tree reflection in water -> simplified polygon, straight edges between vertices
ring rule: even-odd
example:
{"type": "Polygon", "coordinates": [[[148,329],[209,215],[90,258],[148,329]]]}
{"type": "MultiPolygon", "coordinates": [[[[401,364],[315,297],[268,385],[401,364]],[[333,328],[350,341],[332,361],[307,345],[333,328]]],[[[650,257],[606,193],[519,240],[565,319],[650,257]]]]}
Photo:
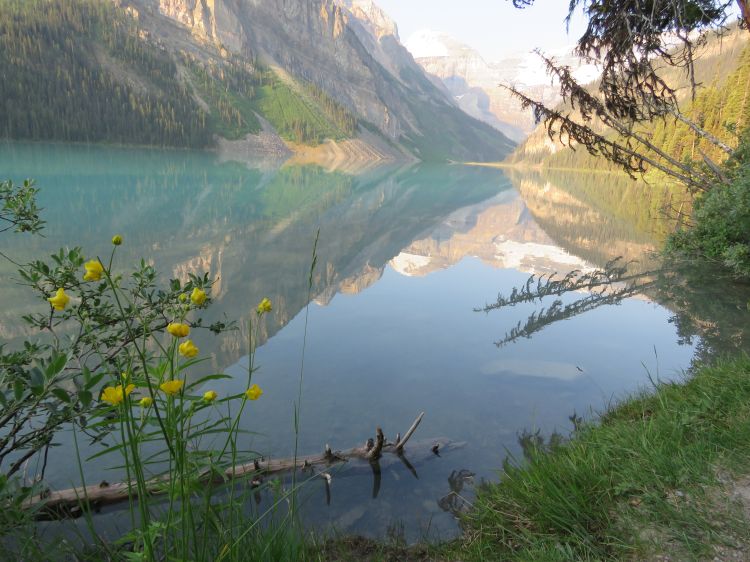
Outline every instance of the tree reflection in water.
{"type": "Polygon", "coordinates": [[[522,338],[529,338],[553,323],[568,319],[605,305],[617,305],[625,299],[642,293],[656,284],[655,276],[662,271],[630,272],[629,268],[633,262],[623,263],[622,258],[618,257],[608,262],[603,268],[590,271],[574,270],[559,279],[553,274],[531,275],[523,287],[513,289],[509,296],[498,295],[497,301],[474,310],[487,313],[500,308],[511,307],[523,303],[532,303],[550,297],[560,297],[565,294],[585,291],[587,295],[565,305],[561,299],[555,299],[552,304],[532,313],[524,323],[520,322],[500,340],[495,342],[496,346],[501,347],[522,338]]]}
{"type": "Polygon", "coordinates": [[[525,285],[513,289],[508,297],[499,294],[496,302],[474,309],[486,313],[524,303],[541,303],[553,299],[552,303],[532,312],[525,322],[520,322],[495,343],[499,348],[522,338],[529,338],[554,323],[572,318],[606,305],[618,305],[624,300],[641,294],[674,312],[669,321],[675,325],[679,344],[690,345],[698,338],[694,363],[704,362],[723,354],[750,351],[747,334],[747,311],[750,287],[737,281],[713,264],[667,260],[655,269],[640,270],[638,261],[625,262],[619,257],[606,263],[603,268],[590,271],[575,270],[562,277],[546,274],[530,276],[525,285]],[[583,294],[565,305],[561,297],[576,293],[583,294]]]}
{"type": "Polygon", "coordinates": [[[453,470],[448,478],[450,492],[438,500],[438,505],[442,510],[451,514],[458,518],[469,510],[471,503],[467,500],[462,493],[465,485],[473,486],[475,474],[467,469],[462,469],[457,471],[453,470]]]}

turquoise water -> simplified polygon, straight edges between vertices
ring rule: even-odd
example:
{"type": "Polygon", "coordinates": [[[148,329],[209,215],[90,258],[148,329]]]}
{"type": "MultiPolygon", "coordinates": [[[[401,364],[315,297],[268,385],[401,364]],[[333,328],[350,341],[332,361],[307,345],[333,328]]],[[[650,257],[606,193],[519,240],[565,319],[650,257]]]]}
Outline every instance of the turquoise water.
{"type": "MultiPolygon", "coordinates": [[[[304,519],[318,528],[380,536],[400,522],[408,539],[445,536],[458,531],[447,495],[456,485],[456,471],[475,474],[474,481],[494,478],[507,454],[519,455],[518,434],[525,430],[570,432],[570,414],[593,417],[612,401],[649,384],[649,377],[679,377],[694,361],[745,345],[743,307],[748,298],[747,288],[724,285],[696,271],[677,289],[659,285],[642,295],[555,323],[528,338],[500,347],[494,344],[541,306],[537,303],[487,313],[474,311],[527,281],[529,275],[599,267],[617,255],[649,265],[655,240],[576,194],[574,174],[563,180],[459,166],[420,166],[371,170],[358,175],[327,171],[316,167],[281,167],[223,162],[210,153],[33,144],[0,145],[0,177],[36,179],[47,225],[44,237],[4,236],[2,250],[21,262],[48,254],[60,246],[82,246],[87,257],[109,251],[111,235],[119,233],[126,239],[118,259],[123,268],[143,256],[168,278],[206,271],[219,280],[207,320],[236,319],[240,329],[220,336],[202,335],[195,338],[202,355],[212,358],[198,369],[229,373],[233,378],[213,387],[223,395],[246,387],[247,319],[260,298],[269,297],[275,306],[264,327],[254,380],[266,391],[242,422],[255,433],[245,444],[269,456],[290,457],[293,447],[293,404],[297,397],[306,314],[307,334],[302,403],[301,454],[320,452],[326,443],[339,450],[362,444],[379,424],[390,438],[405,431],[418,412],[426,412],[414,441],[446,438],[462,445],[437,457],[417,448],[413,453],[418,480],[400,463],[385,465],[377,498],[373,498],[369,467],[346,466],[335,475],[329,506],[320,479],[307,486],[304,519]],[[307,278],[316,231],[320,235],[312,301],[307,303],[307,278]]],[[[28,292],[13,283],[14,268],[3,262],[0,266],[0,338],[12,343],[33,335],[17,319],[34,304],[28,292]]],[[[57,463],[47,476],[52,488],[77,485],[73,463],[57,463]]],[[[91,481],[119,479],[106,457],[84,465],[91,481]]],[[[116,509],[102,519],[122,523],[116,509]]],[[[566,304],[585,295],[571,294],[561,297],[566,304]]]]}

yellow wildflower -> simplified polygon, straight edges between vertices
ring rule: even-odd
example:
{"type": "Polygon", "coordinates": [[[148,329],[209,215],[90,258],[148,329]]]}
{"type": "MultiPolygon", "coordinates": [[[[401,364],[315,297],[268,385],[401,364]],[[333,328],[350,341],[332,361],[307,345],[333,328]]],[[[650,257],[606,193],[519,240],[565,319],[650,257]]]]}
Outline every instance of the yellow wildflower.
{"type": "Polygon", "coordinates": [[[47,299],[51,304],[55,310],[60,311],[64,310],[70,299],[70,297],[66,295],[63,288],[58,288],[56,292],[55,296],[51,297],[47,299]]]}
{"type": "Polygon", "coordinates": [[[196,287],[193,290],[190,296],[192,302],[197,306],[203,305],[206,300],[207,296],[203,290],[196,287]]]}
{"type": "Polygon", "coordinates": [[[179,301],[182,302],[186,302],[188,299],[188,295],[185,293],[181,293],[178,298],[179,301]]]}
{"type": "Polygon", "coordinates": [[[99,260],[94,259],[87,262],[84,265],[86,272],[83,277],[84,281],[98,281],[101,279],[104,269],[102,265],[99,260]]]}
{"type": "Polygon", "coordinates": [[[167,381],[160,385],[160,389],[167,395],[172,396],[180,392],[185,382],[181,380],[171,380],[167,381]]]}
{"type": "Polygon", "coordinates": [[[187,358],[192,358],[199,354],[199,348],[195,346],[192,340],[187,340],[179,345],[179,353],[187,358]]]}
{"type": "Polygon", "coordinates": [[[146,408],[150,407],[153,403],[153,399],[149,396],[144,396],[146,397],[141,398],[139,402],[140,407],[142,408],[146,408]]]}
{"type": "Polygon", "coordinates": [[[272,311],[272,305],[271,301],[267,298],[263,298],[261,302],[258,304],[257,309],[257,313],[260,314],[267,313],[272,311]]]}
{"type": "Polygon", "coordinates": [[[203,399],[207,402],[213,402],[218,396],[217,392],[212,390],[208,390],[210,391],[205,392],[203,396],[203,399]]]}
{"type": "Polygon", "coordinates": [[[122,236],[120,235],[114,235],[112,239],[112,244],[116,246],[118,246],[122,244],[123,240],[122,236]]]}
{"type": "Polygon", "coordinates": [[[263,390],[256,384],[254,384],[246,390],[245,395],[249,400],[256,400],[263,394],[263,390]]]}
{"type": "Polygon", "coordinates": [[[118,385],[114,387],[110,386],[103,389],[101,396],[101,400],[114,406],[123,402],[124,397],[129,395],[135,388],[135,385],[129,384],[123,389],[123,385],[118,385]]]}
{"type": "Polygon", "coordinates": [[[186,337],[190,332],[190,328],[188,325],[180,323],[170,323],[166,328],[168,333],[177,338],[186,337]]]}

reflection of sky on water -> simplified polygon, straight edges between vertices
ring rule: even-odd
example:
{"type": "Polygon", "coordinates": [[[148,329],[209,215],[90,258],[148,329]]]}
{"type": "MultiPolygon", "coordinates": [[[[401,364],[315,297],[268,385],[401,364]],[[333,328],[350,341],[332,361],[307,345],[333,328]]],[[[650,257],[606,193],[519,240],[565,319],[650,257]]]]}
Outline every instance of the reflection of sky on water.
{"type": "MultiPolygon", "coordinates": [[[[406,428],[419,410],[428,412],[420,433],[494,445],[485,460],[472,467],[488,477],[503,446],[512,447],[515,431],[532,424],[550,430],[574,410],[582,413],[607,403],[610,398],[647,381],[643,364],[655,368],[655,346],[662,374],[675,374],[675,370],[689,364],[692,348],[676,346],[667,311],[646,301],[631,300],[609,310],[604,309],[554,325],[534,338],[498,349],[492,343],[529,312],[526,306],[501,314],[475,313],[472,308],[527,279],[525,273],[493,269],[470,257],[452,268],[421,278],[403,277],[388,269],[378,283],[357,296],[337,296],[325,308],[312,305],[309,320],[303,401],[305,424],[301,442],[305,450],[316,451],[323,442],[357,443],[379,423],[391,435],[406,428]],[[497,433],[511,434],[511,441],[498,442],[497,433]]],[[[305,317],[302,313],[261,349],[256,357],[260,368],[254,379],[266,389],[263,401],[253,405],[252,420],[271,420],[266,438],[257,439],[260,449],[283,453],[275,444],[288,442],[291,425],[290,395],[295,397],[305,317]]],[[[242,362],[229,369],[240,374],[242,362]]]]}
{"type": "MultiPolygon", "coordinates": [[[[568,431],[573,411],[589,417],[618,397],[648,384],[648,374],[671,378],[690,365],[695,345],[678,345],[672,311],[639,297],[555,324],[532,337],[498,349],[494,344],[539,306],[522,305],[485,314],[473,310],[525,283],[530,272],[545,273],[603,265],[595,260],[609,251],[624,249],[639,258],[649,240],[627,238],[628,227],[566,194],[565,213],[556,213],[546,196],[552,188],[530,176],[514,181],[525,195],[523,199],[499,170],[425,167],[348,176],[305,169],[251,171],[235,164],[218,165],[207,155],[175,152],[143,154],[115,149],[50,148],[47,158],[51,165],[38,177],[50,227],[48,239],[25,241],[12,248],[22,255],[34,255],[73,240],[91,249],[109,238],[115,228],[125,236],[124,260],[147,254],[166,272],[178,275],[206,268],[220,278],[212,317],[238,318],[241,330],[218,338],[197,336],[202,353],[214,352],[207,370],[224,370],[234,378],[211,385],[223,395],[245,389],[247,314],[263,295],[272,297],[276,309],[266,320],[254,380],[266,391],[260,400],[251,404],[243,425],[259,435],[248,436],[245,445],[272,456],[291,456],[293,444],[293,405],[297,397],[305,315],[307,272],[315,229],[322,229],[313,302],[310,306],[304,374],[300,452],[319,453],[327,442],[339,450],[361,444],[380,424],[389,438],[404,432],[420,410],[427,414],[414,439],[445,437],[467,444],[436,459],[414,450],[418,481],[400,463],[384,466],[380,495],[372,500],[370,471],[348,466],[334,478],[332,505],[326,507],[321,482],[311,484],[307,521],[344,530],[381,535],[392,520],[407,522],[407,536],[456,531],[452,518],[437,505],[447,491],[450,472],[468,469],[481,478],[495,478],[507,450],[518,455],[517,432],[527,428],[568,431]],[[604,238],[592,225],[613,221],[604,238]],[[146,159],[141,167],[132,165],[133,153],[146,159]]],[[[43,144],[0,154],[0,162],[17,177],[28,176],[45,157],[43,144]]],[[[92,481],[116,479],[104,458],[86,464],[92,481]]],[[[53,486],[68,486],[76,474],[58,470],[50,476],[53,486]]],[[[0,319],[7,338],[14,337],[13,317],[7,309],[0,319]]],[[[565,304],[581,295],[563,296],[565,304]]]]}
{"type": "MultiPolygon", "coordinates": [[[[357,296],[338,295],[326,307],[310,306],[302,408],[303,429],[300,441],[303,452],[317,452],[325,442],[341,448],[358,443],[379,424],[390,437],[405,430],[419,410],[427,413],[417,435],[467,441],[466,447],[428,466],[419,483],[429,499],[445,494],[445,479],[451,470],[468,469],[483,478],[494,478],[507,449],[517,453],[517,432],[525,428],[538,428],[545,432],[570,429],[567,417],[574,412],[588,416],[622,394],[648,383],[646,367],[656,373],[656,348],[661,375],[676,375],[676,370],[689,365],[692,348],[676,346],[668,311],[643,300],[633,300],[555,325],[533,338],[499,349],[492,344],[528,312],[527,307],[490,315],[474,312],[472,308],[526,280],[527,276],[516,271],[496,269],[469,257],[450,269],[419,278],[401,276],[389,268],[378,283],[357,296]]],[[[296,394],[305,316],[303,312],[259,351],[256,381],[267,391],[248,417],[247,426],[264,432],[252,441],[259,450],[286,457],[292,438],[293,398],[296,394]]],[[[447,524],[426,506],[415,521],[447,524]]],[[[406,519],[412,506],[391,505],[392,515],[406,519]]],[[[408,478],[399,493],[416,502],[408,478]]],[[[242,378],[243,362],[228,370],[242,378]]],[[[341,516],[334,507],[332,521],[341,516]]],[[[360,486],[369,489],[366,476],[360,486]]],[[[401,479],[409,475],[401,469],[401,479]]]]}

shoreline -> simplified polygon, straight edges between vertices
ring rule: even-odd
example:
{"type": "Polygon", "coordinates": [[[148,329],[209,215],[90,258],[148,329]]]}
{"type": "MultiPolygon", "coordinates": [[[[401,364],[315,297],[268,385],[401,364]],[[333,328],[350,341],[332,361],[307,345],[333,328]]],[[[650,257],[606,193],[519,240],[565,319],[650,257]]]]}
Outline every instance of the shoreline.
{"type": "Polygon", "coordinates": [[[397,545],[351,536],[330,540],[312,549],[319,560],[381,559],[386,560],[618,560],[748,560],[750,545],[747,529],[750,518],[750,417],[750,357],[743,355],[699,367],[695,374],[677,382],[661,383],[623,400],[604,412],[598,421],[581,423],[569,439],[560,443],[551,435],[527,449],[524,459],[511,459],[504,467],[500,480],[479,486],[472,508],[462,519],[463,536],[442,544],[397,545]]]}
{"type": "MultiPolygon", "coordinates": [[[[113,143],[102,141],[73,141],[17,139],[0,138],[0,146],[25,145],[37,145],[70,146],[82,148],[110,148],[134,151],[153,150],[160,150],[172,152],[214,154],[223,162],[230,161],[241,163],[265,161],[277,163],[279,168],[285,165],[318,165],[329,171],[366,171],[385,166],[423,164],[437,164],[512,169],[534,169],[536,168],[499,162],[465,162],[449,160],[441,161],[426,161],[392,147],[387,147],[371,142],[374,135],[364,135],[342,141],[327,140],[317,145],[302,145],[277,138],[284,146],[276,145],[270,149],[253,150],[258,144],[255,139],[228,140],[217,136],[214,145],[203,147],[183,147],[140,144],[113,143]]],[[[614,173],[593,169],[593,173],[614,173]]],[[[260,137],[260,135],[248,135],[248,137],[260,137]]],[[[568,171],[585,171],[571,169],[568,171]]]]}
{"type": "Polygon", "coordinates": [[[539,172],[550,171],[576,172],[592,174],[614,175],[627,177],[627,173],[616,170],[603,170],[587,168],[579,168],[555,166],[528,165],[521,163],[509,163],[501,161],[499,162],[464,162],[462,165],[474,167],[483,167],[514,170],[539,172]]]}

